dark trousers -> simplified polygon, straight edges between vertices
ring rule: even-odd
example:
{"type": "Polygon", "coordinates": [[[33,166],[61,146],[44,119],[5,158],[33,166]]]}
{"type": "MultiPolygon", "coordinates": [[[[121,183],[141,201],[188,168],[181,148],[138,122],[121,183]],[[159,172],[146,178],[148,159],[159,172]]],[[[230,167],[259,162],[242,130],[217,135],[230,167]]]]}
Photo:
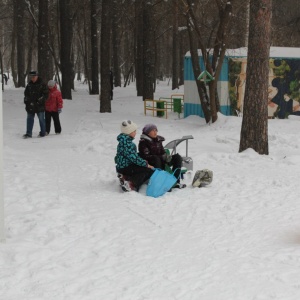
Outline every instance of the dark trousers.
{"type": "Polygon", "coordinates": [[[116,170],[120,173],[124,175],[132,182],[136,189],[138,191],[141,185],[150,178],[154,171],[155,170],[153,170],[149,168],[140,166],[133,164],[132,164],[128,166],[128,167],[116,170]]]}
{"type": "Polygon", "coordinates": [[[149,164],[156,168],[158,168],[164,170],[165,168],[165,161],[160,157],[162,156],[154,155],[152,156],[150,156],[152,157],[147,159],[147,160],[149,164]]]}
{"type": "Polygon", "coordinates": [[[55,133],[61,133],[61,126],[59,117],[59,113],[57,112],[50,112],[46,111],[45,113],[46,125],[46,131],[49,135],[51,127],[51,118],[52,118],[54,123],[55,133]]]}
{"type": "MultiPolygon", "coordinates": [[[[173,157],[169,163],[166,163],[171,167],[173,172],[175,171],[174,176],[179,179],[176,181],[180,182],[180,175],[182,164],[182,158],[178,153],[171,156],[173,157]]],[[[157,156],[155,155],[148,159],[148,163],[156,168],[163,169],[164,171],[166,162],[162,160],[163,159],[159,156],[157,156]]]]}

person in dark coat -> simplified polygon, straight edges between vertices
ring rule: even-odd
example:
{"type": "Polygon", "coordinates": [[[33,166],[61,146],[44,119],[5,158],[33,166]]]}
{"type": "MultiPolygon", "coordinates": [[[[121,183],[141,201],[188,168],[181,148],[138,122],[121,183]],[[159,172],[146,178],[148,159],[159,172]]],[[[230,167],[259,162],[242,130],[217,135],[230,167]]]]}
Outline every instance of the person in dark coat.
{"type": "Polygon", "coordinates": [[[3,78],[5,82],[6,86],[7,85],[8,79],[7,75],[3,73],[3,78]]]}
{"type": "Polygon", "coordinates": [[[162,143],[165,141],[164,137],[157,134],[158,130],[156,125],[152,124],[148,124],[144,126],[142,134],[140,138],[138,149],[139,149],[139,154],[142,158],[146,160],[152,165],[157,168],[164,170],[167,163],[172,169],[173,173],[175,170],[174,177],[178,178],[177,183],[175,187],[178,188],[183,188],[187,186],[180,183],[180,176],[182,164],[182,157],[178,153],[173,155],[167,155],[162,143]]]}
{"type": "Polygon", "coordinates": [[[129,191],[133,190],[138,191],[141,185],[150,178],[153,173],[153,166],[149,164],[146,160],[142,159],[137,153],[137,149],[135,144],[133,142],[134,137],[135,139],[136,133],[137,125],[130,120],[124,120],[121,125],[121,132],[116,139],[118,140],[117,153],[115,158],[116,164],[116,168],[120,182],[123,191],[129,191]]]}
{"type": "Polygon", "coordinates": [[[23,135],[23,138],[27,139],[32,137],[32,132],[34,123],[35,113],[39,119],[40,131],[38,137],[44,137],[46,133],[45,122],[45,102],[48,97],[48,89],[46,84],[44,84],[42,80],[38,75],[37,71],[31,71],[29,74],[30,80],[25,89],[24,94],[24,100],[25,108],[27,112],[27,125],[26,134],[23,135]]]}

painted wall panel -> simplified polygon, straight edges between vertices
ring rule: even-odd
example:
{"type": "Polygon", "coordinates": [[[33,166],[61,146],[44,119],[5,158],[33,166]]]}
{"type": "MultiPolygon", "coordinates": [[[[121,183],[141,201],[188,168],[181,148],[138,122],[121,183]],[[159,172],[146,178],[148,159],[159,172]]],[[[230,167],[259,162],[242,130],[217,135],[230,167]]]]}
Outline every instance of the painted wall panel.
{"type": "MultiPolygon", "coordinates": [[[[268,111],[269,117],[286,118],[289,114],[300,115],[300,48],[270,47],[270,54],[269,92],[268,103],[268,111]]],[[[247,48],[241,48],[237,49],[228,49],[225,57],[217,86],[221,109],[219,110],[226,115],[236,115],[236,110],[242,111],[246,80],[247,48]]],[[[185,58],[184,76],[185,104],[185,117],[194,114],[203,117],[203,113],[200,105],[200,101],[193,73],[191,58],[188,53],[185,58]]],[[[204,64],[200,56],[200,64],[201,70],[204,70],[204,64]]]]}

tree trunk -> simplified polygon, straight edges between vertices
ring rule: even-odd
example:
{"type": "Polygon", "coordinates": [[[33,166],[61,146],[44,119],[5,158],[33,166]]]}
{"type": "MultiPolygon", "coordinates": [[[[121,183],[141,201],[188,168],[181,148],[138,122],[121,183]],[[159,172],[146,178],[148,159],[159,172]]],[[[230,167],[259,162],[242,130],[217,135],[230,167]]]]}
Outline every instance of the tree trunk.
{"type": "Polygon", "coordinates": [[[24,34],[25,30],[24,12],[26,8],[25,2],[23,1],[14,1],[14,9],[16,9],[17,15],[17,22],[16,26],[17,32],[17,65],[18,83],[17,87],[25,87],[25,38],[24,34]]]}
{"type": "Polygon", "coordinates": [[[137,96],[143,96],[143,84],[144,80],[143,79],[144,75],[143,62],[143,46],[144,48],[143,39],[143,26],[144,28],[143,16],[142,11],[143,13],[144,0],[140,0],[142,1],[136,1],[135,4],[135,9],[136,29],[135,27],[136,45],[135,64],[136,80],[137,96]]]}
{"type": "Polygon", "coordinates": [[[91,54],[92,58],[91,67],[91,82],[92,80],[91,94],[99,94],[99,74],[98,76],[99,70],[98,53],[98,49],[97,26],[97,0],[91,0],[91,54]]]}
{"type": "Polygon", "coordinates": [[[271,18],[272,0],[251,0],[250,3],[249,33],[246,81],[243,116],[239,153],[249,148],[254,149],[257,153],[268,155],[268,111],[267,106],[268,90],[269,59],[271,26],[270,22],[271,18]]]}
{"type": "Polygon", "coordinates": [[[46,82],[53,78],[53,64],[52,55],[49,49],[49,37],[48,6],[48,0],[39,0],[39,17],[38,40],[38,68],[39,76],[46,82]]]}
{"type": "Polygon", "coordinates": [[[111,27],[110,14],[109,14],[111,7],[111,0],[102,0],[102,7],[101,30],[101,41],[100,52],[101,58],[100,56],[101,64],[100,70],[101,76],[101,82],[100,105],[100,113],[111,112],[111,105],[110,94],[111,90],[110,77],[110,65],[111,53],[110,49],[111,39],[111,27]]]}
{"type": "Polygon", "coordinates": [[[29,23],[29,29],[30,33],[29,38],[30,41],[28,44],[27,58],[26,60],[27,64],[26,69],[26,74],[30,74],[29,73],[32,68],[33,44],[31,41],[33,41],[34,40],[36,27],[33,20],[32,21],[30,25],[29,23]]]}
{"type": "Polygon", "coordinates": [[[89,93],[92,94],[91,77],[91,70],[92,66],[91,55],[92,52],[90,48],[91,44],[91,37],[89,33],[92,31],[89,28],[88,21],[86,17],[85,19],[86,13],[86,6],[82,6],[82,16],[84,17],[82,25],[82,30],[78,29],[78,36],[77,34],[78,44],[77,49],[80,49],[80,51],[83,61],[84,67],[85,81],[84,79],[84,83],[88,83],[89,93]]]}
{"type": "Polygon", "coordinates": [[[73,79],[73,75],[71,57],[71,52],[73,31],[72,8],[72,0],[59,0],[60,10],[60,33],[61,37],[60,48],[61,66],[62,80],[62,85],[61,90],[63,99],[67,99],[72,100],[72,94],[71,92],[73,79]]]}
{"type": "MultiPolygon", "coordinates": [[[[216,97],[217,89],[217,83],[221,69],[227,45],[227,38],[229,26],[230,17],[232,16],[232,6],[230,0],[225,3],[221,1],[215,0],[218,7],[219,15],[219,21],[217,31],[214,42],[213,52],[212,59],[206,52],[208,47],[204,43],[200,25],[195,15],[193,10],[194,2],[191,0],[187,0],[189,10],[188,11],[187,19],[188,23],[189,36],[193,38],[191,34],[192,29],[196,32],[202,55],[206,70],[214,77],[214,81],[209,83],[209,100],[210,110],[205,111],[203,110],[205,117],[206,121],[211,118],[212,122],[216,121],[218,117],[217,113],[219,109],[218,97],[216,97]],[[210,113],[207,116],[206,113],[210,113]]],[[[202,106],[203,109],[203,98],[200,93],[201,89],[198,88],[202,106]]],[[[205,93],[206,98],[208,93],[205,93]]]]}
{"type": "Polygon", "coordinates": [[[173,38],[172,45],[173,43],[172,52],[172,90],[177,89],[179,88],[178,81],[179,76],[178,73],[179,49],[179,45],[178,40],[179,42],[178,35],[178,0],[173,0],[173,26],[172,30],[173,34],[173,38]]]}
{"type": "Polygon", "coordinates": [[[184,40],[182,35],[184,34],[179,34],[179,82],[178,84],[179,86],[184,85],[184,60],[185,56],[183,44],[183,40],[184,40]]]}
{"type": "MultiPolygon", "coordinates": [[[[130,82],[129,77],[130,72],[132,75],[133,71],[134,63],[136,53],[135,50],[135,46],[134,46],[136,43],[135,39],[131,36],[129,32],[125,32],[124,35],[124,47],[123,49],[124,53],[124,57],[126,57],[127,58],[123,64],[121,69],[123,74],[124,80],[124,88],[130,82]]],[[[134,38],[134,33],[133,36],[134,38]]]]}
{"type": "Polygon", "coordinates": [[[120,1],[114,0],[113,3],[112,25],[112,41],[113,61],[113,66],[114,82],[114,86],[116,87],[120,87],[121,85],[121,79],[120,66],[119,57],[120,37],[120,33],[119,24],[120,18],[119,13],[119,9],[118,9],[120,1]]]}
{"type": "Polygon", "coordinates": [[[211,114],[209,108],[209,104],[207,92],[205,85],[202,81],[197,80],[198,77],[201,73],[199,62],[198,50],[197,47],[196,38],[194,33],[188,21],[187,24],[188,29],[190,46],[191,58],[194,76],[197,87],[202,109],[204,114],[204,117],[206,121],[206,123],[209,123],[211,119],[211,114]]]}
{"type": "Polygon", "coordinates": [[[209,86],[210,94],[210,107],[212,120],[213,124],[218,118],[217,113],[219,110],[219,106],[217,102],[217,96],[216,98],[217,90],[217,83],[223,62],[227,45],[227,37],[228,27],[232,13],[232,6],[230,1],[226,1],[228,2],[223,6],[220,2],[219,7],[220,22],[219,24],[215,40],[212,61],[212,65],[207,58],[206,67],[209,72],[214,75],[215,79],[214,81],[210,82],[209,86]]]}
{"type": "Polygon", "coordinates": [[[143,81],[143,100],[148,99],[154,99],[154,84],[155,80],[154,75],[154,61],[155,55],[154,50],[154,46],[155,41],[154,36],[153,19],[151,6],[151,2],[147,0],[143,9],[143,17],[144,21],[143,32],[143,68],[144,72],[143,81]]]}
{"type": "Polygon", "coordinates": [[[11,50],[10,58],[11,66],[12,79],[15,87],[18,87],[18,75],[16,69],[16,39],[17,33],[16,35],[17,29],[17,8],[14,7],[13,20],[13,26],[11,34],[11,39],[12,43],[11,50]]]}

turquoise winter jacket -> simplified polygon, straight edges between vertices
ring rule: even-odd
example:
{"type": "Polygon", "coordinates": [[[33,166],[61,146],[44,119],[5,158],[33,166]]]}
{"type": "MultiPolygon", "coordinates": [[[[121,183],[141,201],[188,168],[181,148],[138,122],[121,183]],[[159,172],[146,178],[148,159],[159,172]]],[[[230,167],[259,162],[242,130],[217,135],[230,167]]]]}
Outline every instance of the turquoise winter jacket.
{"type": "Polygon", "coordinates": [[[119,143],[117,147],[116,162],[116,168],[117,170],[125,168],[132,164],[135,164],[140,166],[147,167],[148,164],[146,160],[142,159],[138,154],[136,145],[133,142],[133,138],[128,135],[122,133],[118,135],[117,139],[119,143]]]}

